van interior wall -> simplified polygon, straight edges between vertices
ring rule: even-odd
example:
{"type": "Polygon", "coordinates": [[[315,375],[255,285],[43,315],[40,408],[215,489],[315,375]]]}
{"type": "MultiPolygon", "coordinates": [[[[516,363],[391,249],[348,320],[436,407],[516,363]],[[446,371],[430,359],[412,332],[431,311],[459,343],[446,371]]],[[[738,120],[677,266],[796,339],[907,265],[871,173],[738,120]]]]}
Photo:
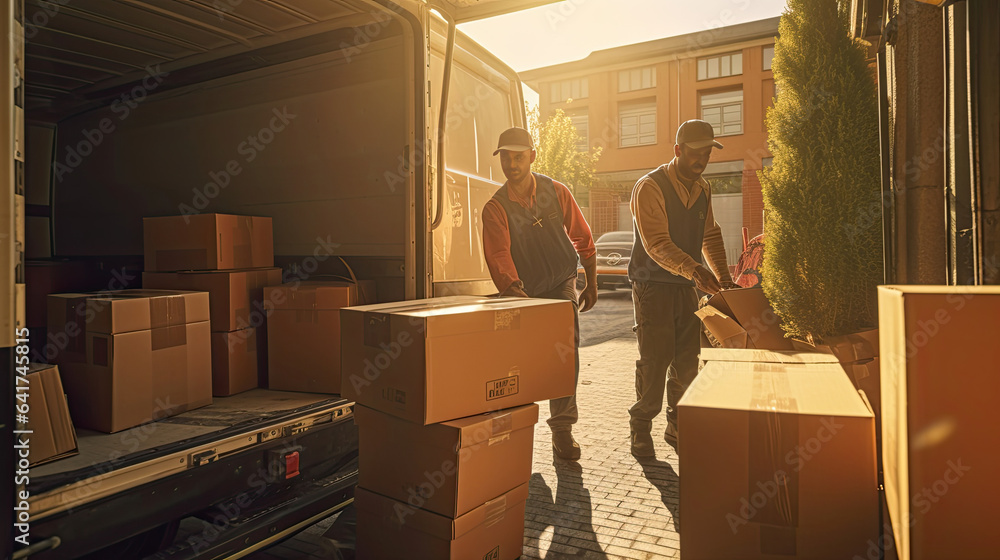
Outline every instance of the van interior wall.
{"type": "MultiPolygon", "coordinates": [[[[57,256],[136,255],[142,254],[142,217],[213,212],[273,217],[275,252],[280,263],[309,263],[309,256],[347,256],[372,273],[393,273],[402,287],[401,265],[405,244],[406,181],[399,178],[407,135],[406,104],[412,102],[405,83],[403,42],[398,34],[386,34],[367,44],[156,94],[155,90],[133,109],[119,102],[59,122],[55,150],[57,167],[53,175],[54,250],[57,256]]],[[[324,265],[312,273],[343,274],[338,259],[321,259],[324,265]]]]}

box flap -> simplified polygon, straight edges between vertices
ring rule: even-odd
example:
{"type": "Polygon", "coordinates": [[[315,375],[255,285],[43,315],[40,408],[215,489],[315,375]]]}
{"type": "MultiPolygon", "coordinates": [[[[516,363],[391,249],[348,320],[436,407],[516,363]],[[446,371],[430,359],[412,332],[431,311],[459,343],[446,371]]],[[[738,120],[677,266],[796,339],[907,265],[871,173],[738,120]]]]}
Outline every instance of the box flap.
{"type": "Polygon", "coordinates": [[[1000,295],[1000,286],[991,286],[987,285],[975,286],[968,286],[964,285],[954,286],[932,285],[880,285],[877,290],[888,292],[894,292],[900,294],[925,294],[948,295],[1000,295]]]}
{"type": "Polygon", "coordinates": [[[706,328],[726,347],[735,347],[739,340],[738,335],[728,333],[736,333],[733,324],[723,319],[723,316],[734,322],[746,332],[746,343],[744,347],[777,350],[790,350],[794,349],[791,341],[785,337],[780,325],[780,320],[776,315],[760,287],[724,290],[711,297],[706,306],[699,310],[699,317],[711,317],[710,321],[705,321],[706,328]],[[715,311],[705,311],[706,307],[714,307],[715,311]],[[721,332],[716,333],[713,328],[721,332]]]}
{"type": "Polygon", "coordinates": [[[208,292],[199,292],[164,290],[123,290],[114,292],[105,292],[91,295],[88,299],[88,312],[93,310],[92,319],[87,325],[89,332],[108,334],[117,334],[186,324],[210,320],[209,296],[208,292]]]}
{"type": "Polygon", "coordinates": [[[431,338],[486,331],[519,329],[522,315],[530,317],[539,312],[549,313],[553,307],[564,308],[563,312],[573,314],[572,304],[566,300],[527,298],[484,298],[464,296],[452,296],[405,302],[352,307],[343,311],[344,313],[365,313],[366,344],[371,345],[371,341],[384,339],[387,334],[389,316],[407,316],[411,322],[422,319],[426,322],[424,338],[431,338]]]}
{"type": "Polygon", "coordinates": [[[526,482],[504,494],[481,505],[456,519],[452,519],[429,511],[413,507],[410,504],[398,501],[361,487],[356,487],[355,492],[356,507],[360,510],[369,512],[392,525],[397,527],[405,524],[408,528],[420,531],[445,540],[454,540],[481,525],[491,526],[501,521],[510,509],[527,500],[530,485],[526,482]]]}
{"type": "Polygon", "coordinates": [[[504,494],[493,499],[465,514],[455,520],[451,538],[456,539],[482,525],[489,527],[501,522],[509,510],[517,505],[526,501],[529,494],[529,483],[526,482],[504,494]]]}
{"type": "Polygon", "coordinates": [[[715,340],[712,344],[719,344],[723,348],[746,348],[748,343],[746,331],[732,318],[714,307],[708,305],[699,309],[695,313],[702,321],[715,340]]]}
{"type": "Polygon", "coordinates": [[[679,406],[819,415],[862,417],[872,417],[841,366],[833,363],[793,364],[741,362],[708,362],[682,397],[679,406]]]}
{"type": "Polygon", "coordinates": [[[355,412],[356,422],[360,425],[376,424],[381,431],[420,430],[420,441],[431,447],[446,448],[455,452],[462,449],[486,442],[498,442],[514,431],[534,427],[538,418],[538,405],[533,403],[522,406],[496,412],[477,415],[447,422],[425,425],[416,424],[362,405],[356,405],[355,412]]]}
{"type": "Polygon", "coordinates": [[[821,352],[833,355],[841,362],[845,363],[869,360],[879,355],[879,334],[878,329],[872,329],[861,332],[842,336],[826,337],[821,344],[811,345],[803,341],[793,340],[793,344],[796,349],[808,352],[821,352]]]}
{"type": "Polygon", "coordinates": [[[835,357],[827,353],[798,351],[781,351],[739,348],[703,348],[700,353],[700,360],[707,362],[711,361],[728,362],[793,363],[806,364],[815,363],[837,363],[838,361],[835,357]]]}
{"type": "Polygon", "coordinates": [[[485,442],[492,443],[503,439],[513,432],[521,429],[532,428],[538,421],[538,404],[532,404],[490,413],[483,414],[442,423],[441,425],[457,429],[457,448],[465,448],[485,442]]]}
{"type": "Polygon", "coordinates": [[[264,298],[276,310],[333,310],[348,307],[357,301],[358,294],[357,287],[349,282],[326,282],[314,281],[283,284],[279,286],[264,287],[264,298]]]}

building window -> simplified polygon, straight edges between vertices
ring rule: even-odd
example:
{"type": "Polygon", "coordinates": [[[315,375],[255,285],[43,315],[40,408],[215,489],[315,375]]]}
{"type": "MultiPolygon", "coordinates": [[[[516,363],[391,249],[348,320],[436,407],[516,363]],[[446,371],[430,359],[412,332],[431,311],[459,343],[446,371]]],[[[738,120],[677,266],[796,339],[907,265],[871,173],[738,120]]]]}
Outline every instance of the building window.
{"type": "Polygon", "coordinates": [[[762,70],[772,70],[772,62],[774,55],[774,46],[772,45],[770,46],[766,46],[763,48],[762,61],[762,70]]]}
{"type": "Polygon", "coordinates": [[[698,80],[712,79],[717,78],[738,75],[742,75],[742,52],[736,52],[713,57],[704,58],[698,59],[698,80]]]}
{"type": "Polygon", "coordinates": [[[764,168],[768,168],[772,166],[773,164],[773,157],[764,157],[766,158],[762,158],[762,167],[764,168]]]}
{"type": "Polygon", "coordinates": [[[743,133],[743,90],[736,90],[727,92],[707,94],[701,94],[700,99],[702,119],[712,124],[716,136],[738,135],[743,133]]]}
{"type": "Polygon", "coordinates": [[[580,78],[578,79],[565,80],[558,82],[550,83],[550,103],[560,103],[570,99],[581,99],[589,97],[589,78],[580,78]]]}
{"type": "Polygon", "coordinates": [[[588,114],[585,110],[580,112],[570,113],[569,115],[576,130],[578,135],[576,147],[579,152],[587,152],[589,149],[589,119],[588,114]]]}
{"type": "Polygon", "coordinates": [[[618,90],[619,93],[652,88],[656,86],[656,71],[654,67],[646,67],[620,71],[618,74],[619,81],[618,90]]]}
{"type": "Polygon", "coordinates": [[[623,105],[619,107],[619,117],[620,147],[627,147],[656,144],[656,107],[655,102],[645,102],[647,103],[623,105]]]}

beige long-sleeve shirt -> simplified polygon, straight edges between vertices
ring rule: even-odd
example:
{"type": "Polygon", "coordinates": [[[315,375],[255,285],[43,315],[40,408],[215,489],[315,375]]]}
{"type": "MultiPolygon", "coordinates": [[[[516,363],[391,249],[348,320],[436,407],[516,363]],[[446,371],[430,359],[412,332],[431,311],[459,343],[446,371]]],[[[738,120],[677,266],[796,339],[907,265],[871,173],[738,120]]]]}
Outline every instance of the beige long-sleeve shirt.
{"type": "MultiPolygon", "coordinates": [[[[633,190],[630,202],[630,208],[644,248],[654,262],[671,273],[690,279],[695,269],[700,263],[686,253],[671,240],[663,193],[653,179],[645,177],[638,181],[633,190]]],[[[703,190],[708,202],[702,250],[710,267],[721,282],[731,281],[721,229],[714,219],[711,201],[711,188],[706,180],[699,177],[689,190],[678,178],[676,172],[676,159],[662,166],[681,202],[689,209],[696,201],[703,190]]]]}

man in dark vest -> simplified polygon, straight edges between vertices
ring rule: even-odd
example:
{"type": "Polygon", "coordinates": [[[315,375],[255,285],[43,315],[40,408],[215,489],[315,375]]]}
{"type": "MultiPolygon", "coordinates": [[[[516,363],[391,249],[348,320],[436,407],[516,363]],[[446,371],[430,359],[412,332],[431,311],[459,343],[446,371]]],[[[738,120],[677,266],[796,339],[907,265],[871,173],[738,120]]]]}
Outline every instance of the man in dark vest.
{"type": "MultiPolygon", "coordinates": [[[[484,254],[493,282],[502,295],[567,300],[573,302],[576,318],[575,326],[577,351],[575,357],[577,377],[579,373],[579,312],[589,311],[597,301],[596,272],[596,251],[591,231],[569,189],[563,184],[543,175],[530,172],[536,156],[531,136],[526,129],[514,127],[501,134],[494,156],[499,155],[502,169],[507,181],[486,204],[483,210],[484,254]],[[579,296],[576,289],[578,254],[586,275],[587,286],[579,296]]],[[[578,416],[575,394],[568,397],[551,400],[548,424],[551,428],[554,454],[562,459],[577,460],[580,456],[580,448],[570,431],[578,416]]]]}
{"type": "Polygon", "coordinates": [[[697,373],[701,323],[695,315],[697,300],[696,288],[711,295],[732,284],[721,230],[713,217],[710,184],[701,177],[709,161],[713,148],[723,147],[714,137],[712,125],[703,120],[689,120],[677,129],[673,160],[642,177],[633,189],[630,206],[634,221],[635,239],[628,272],[633,285],[633,299],[639,354],[635,372],[637,401],[630,409],[631,451],[637,458],[655,455],[651,432],[652,420],[662,411],[665,388],[667,396],[667,426],[664,436],[667,443],[677,446],[677,403],[697,373]],[[702,265],[703,253],[714,272],[702,265]]]}

